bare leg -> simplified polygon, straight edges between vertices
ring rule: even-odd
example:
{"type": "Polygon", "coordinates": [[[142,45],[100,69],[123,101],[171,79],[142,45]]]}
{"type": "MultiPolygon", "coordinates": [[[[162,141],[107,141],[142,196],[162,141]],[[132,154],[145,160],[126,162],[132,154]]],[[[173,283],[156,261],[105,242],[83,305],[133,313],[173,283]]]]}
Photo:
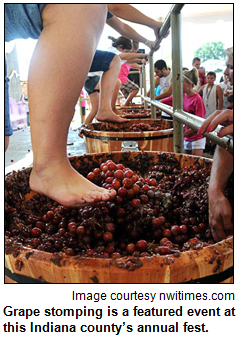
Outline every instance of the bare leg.
{"type": "Polygon", "coordinates": [[[203,149],[195,149],[193,150],[192,151],[192,155],[198,156],[202,156],[203,152],[203,149]]]}
{"type": "Polygon", "coordinates": [[[120,117],[115,114],[112,109],[111,102],[112,97],[116,81],[117,80],[120,69],[120,58],[116,55],[115,55],[110,65],[110,67],[108,71],[104,73],[101,79],[100,88],[100,95],[99,110],[97,116],[97,120],[100,121],[105,121],[112,122],[121,123],[128,120],[120,117]]]}
{"type": "Polygon", "coordinates": [[[88,72],[104,25],[106,13],[106,6],[102,4],[91,5],[85,4],[74,5],[62,4],[47,4],[42,12],[43,30],[39,38],[31,63],[29,77],[29,97],[31,116],[31,132],[34,163],[30,178],[30,185],[32,190],[47,195],[65,206],[79,206],[92,203],[97,199],[108,200],[116,194],[114,191],[110,192],[91,183],[72,168],[67,157],[66,148],[69,125],[73,116],[75,106],[88,72]],[[68,82],[65,88],[65,81],[68,82]]]}
{"type": "Polygon", "coordinates": [[[7,151],[9,144],[10,140],[10,136],[6,136],[5,134],[5,153],[7,151]]]}
{"type": "Polygon", "coordinates": [[[120,79],[117,79],[114,89],[111,102],[113,112],[115,112],[117,114],[121,113],[120,111],[116,109],[116,104],[120,89],[121,85],[121,83],[120,79]]]}
{"type": "Polygon", "coordinates": [[[87,117],[86,116],[85,124],[93,123],[92,122],[96,115],[98,110],[99,104],[99,92],[95,92],[89,95],[91,104],[91,110],[87,117]]]}
{"type": "Polygon", "coordinates": [[[130,93],[125,102],[124,106],[129,106],[129,105],[132,100],[137,94],[139,91],[140,90],[135,90],[131,92],[130,93]]]}

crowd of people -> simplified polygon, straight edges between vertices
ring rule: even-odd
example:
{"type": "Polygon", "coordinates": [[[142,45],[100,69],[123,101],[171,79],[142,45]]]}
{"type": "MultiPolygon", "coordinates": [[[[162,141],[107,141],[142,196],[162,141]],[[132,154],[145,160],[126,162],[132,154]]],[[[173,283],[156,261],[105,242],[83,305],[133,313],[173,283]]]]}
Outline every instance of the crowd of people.
{"type": "MultiPolygon", "coordinates": [[[[132,6],[125,4],[79,4],[75,5],[59,4],[5,4],[5,40],[9,41],[19,38],[33,38],[38,40],[31,62],[28,84],[32,146],[34,157],[33,167],[30,177],[30,186],[33,191],[47,195],[64,206],[76,207],[91,204],[99,200],[106,201],[115,197],[116,192],[99,187],[90,182],[73,169],[67,157],[66,149],[68,129],[73,115],[78,96],[84,88],[90,97],[91,107],[90,114],[84,118],[86,124],[95,118],[99,121],[107,121],[121,123],[125,120],[117,115],[115,104],[120,90],[125,98],[125,105],[129,104],[138,92],[138,86],[128,79],[129,68],[141,69],[141,63],[147,63],[147,53],[137,53],[140,41],[154,51],[155,41],[158,36],[162,23],[147,17],[132,6]],[[113,39],[112,46],[105,51],[96,50],[105,22],[122,35],[117,39],[113,39]],[[154,33],[153,42],[143,36],[119,19],[137,23],[151,28],[154,33]],[[66,78],[68,86],[64,86],[66,78]],[[94,23],[88,26],[88,22],[94,23]]],[[[184,143],[185,153],[201,156],[207,142],[202,133],[213,131],[218,123],[229,123],[220,132],[220,137],[233,131],[233,111],[233,49],[227,49],[227,68],[223,76],[223,84],[215,85],[216,76],[215,72],[209,72],[205,76],[205,71],[201,66],[201,60],[195,56],[192,63],[193,68],[183,70],[183,99],[185,111],[206,119],[198,133],[185,126],[184,143]]],[[[229,176],[233,170],[233,157],[224,149],[217,147],[215,152],[212,173],[209,186],[209,197],[210,221],[214,238],[219,240],[232,232],[233,226],[231,219],[232,213],[223,192],[229,176]],[[222,174],[223,163],[227,170],[222,174]]],[[[163,59],[155,63],[155,79],[156,91],[155,99],[172,106],[172,71],[163,59]]],[[[7,66],[5,61],[5,145],[7,149],[12,131],[9,115],[7,66]]],[[[166,113],[162,113],[164,118],[169,118],[166,113]]]]}

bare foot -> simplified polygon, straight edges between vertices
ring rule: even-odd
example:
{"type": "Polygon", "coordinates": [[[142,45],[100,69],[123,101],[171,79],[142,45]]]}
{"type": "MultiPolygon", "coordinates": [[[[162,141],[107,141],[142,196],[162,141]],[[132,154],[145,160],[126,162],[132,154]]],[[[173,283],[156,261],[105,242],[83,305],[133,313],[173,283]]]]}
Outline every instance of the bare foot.
{"type": "Polygon", "coordinates": [[[97,115],[96,118],[98,121],[104,122],[121,123],[126,122],[129,120],[127,119],[122,118],[116,114],[111,110],[111,111],[100,110],[97,115]]]}
{"type": "Polygon", "coordinates": [[[79,207],[93,204],[96,201],[101,201],[99,200],[107,201],[114,198],[117,195],[115,190],[110,191],[97,186],[82,176],[67,163],[63,165],[55,166],[50,162],[50,167],[45,167],[40,171],[35,171],[33,167],[30,177],[30,186],[33,191],[46,195],[52,199],[65,206],[72,207],[79,207]]]}

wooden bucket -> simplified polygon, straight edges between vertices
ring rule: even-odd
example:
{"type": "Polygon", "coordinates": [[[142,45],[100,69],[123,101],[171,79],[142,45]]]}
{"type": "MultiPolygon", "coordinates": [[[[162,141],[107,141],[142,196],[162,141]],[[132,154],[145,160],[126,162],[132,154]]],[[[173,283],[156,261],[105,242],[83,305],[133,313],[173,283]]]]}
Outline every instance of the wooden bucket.
{"type": "Polygon", "coordinates": [[[173,151],[173,122],[166,120],[145,119],[145,123],[150,124],[157,124],[161,126],[161,130],[157,131],[131,132],[133,131],[125,132],[123,130],[128,130],[131,125],[142,122],[139,120],[134,119],[134,120],[119,124],[104,123],[88,124],[82,131],[86,145],[87,153],[121,151],[123,147],[123,142],[126,141],[133,143],[134,142],[138,144],[137,150],[156,151],[164,151],[169,152],[173,151]]]}
{"type": "Polygon", "coordinates": [[[119,115],[123,118],[132,119],[151,119],[151,110],[149,109],[136,109],[132,110],[128,110],[122,111],[121,112],[119,115]]]}
{"type": "MultiPolygon", "coordinates": [[[[198,250],[190,250],[186,252],[180,252],[179,255],[173,254],[135,258],[130,256],[116,259],[108,258],[93,258],[77,256],[68,256],[64,254],[59,258],[54,254],[24,247],[14,248],[6,248],[5,261],[6,283],[11,283],[15,282],[22,283],[157,283],[218,283],[222,282],[229,283],[233,282],[233,236],[225,240],[198,250]],[[133,268],[131,271],[131,262],[133,268]]],[[[78,170],[84,175],[94,168],[107,160],[111,159],[116,163],[123,163],[125,167],[134,167],[145,175],[151,169],[152,165],[164,159],[164,153],[169,164],[170,156],[175,157],[179,162],[182,168],[189,165],[200,164],[207,168],[211,166],[211,161],[207,159],[196,157],[178,154],[155,152],[115,152],[107,154],[95,154],[73,157],[70,160],[74,168],[78,170]]],[[[30,170],[27,169],[19,172],[23,173],[27,171],[28,175],[30,170]]],[[[14,173],[11,175],[12,181],[16,174],[14,173]]],[[[26,192],[30,191],[25,187],[26,192]]]]}
{"type": "Polygon", "coordinates": [[[119,106],[121,105],[116,106],[116,109],[120,110],[124,110],[139,109],[144,109],[144,104],[131,104],[133,105],[123,106],[119,106]]]}

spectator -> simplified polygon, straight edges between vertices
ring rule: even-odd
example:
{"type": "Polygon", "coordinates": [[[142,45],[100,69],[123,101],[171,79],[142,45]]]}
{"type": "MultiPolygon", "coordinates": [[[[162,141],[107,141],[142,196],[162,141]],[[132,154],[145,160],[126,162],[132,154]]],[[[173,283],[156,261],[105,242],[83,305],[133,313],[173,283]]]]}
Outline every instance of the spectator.
{"type": "Polygon", "coordinates": [[[81,110],[81,115],[82,121],[84,124],[86,113],[86,100],[82,100],[85,99],[85,94],[83,88],[81,91],[79,106],[81,110]]]}
{"type": "Polygon", "coordinates": [[[212,114],[212,113],[218,109],[221,110],[223,106],[223,102],[222,91],[219,85],[215,85],[214,83],[216,79],[216,73],[214,72],[208,72],[207,77],[207,84],[201,87],[199,91],[199,93],[203,98],[204,103],[206,111],[206,115],[205,118],[206,118],[212,114]]]}
{"type": "Polygon", "coordinates": [[[29,114],[29,110],[28,93],[28,87],[27,82],[23,82],[22,85],[22,94],[23,92],[21,99],[21,100],[23,103],[26,111],[27,117],[27,126],[30,126],[29,114]]]}
{"type": "Polygon", "coordinates": [[[221,108],[226,109],[228,105],[227,103],[227,99],[228,95],[226,95],[227,93],[227,91],[231,90],[231,87],[229,82],[228,79],[227,75],[223,74],[223,82],[220,82],[219,85],[222,90],[223,103],[223,107],[221,108]]]}
{"type": "MultiPolygon", "coordinates": [[[[160,86],[160,94],[155,96],[155,100],[159,100],[163,99],[172,95],[172,73],[164,60],[160,59],[154,64],[155,73],[156,73],[155,83],[155,87],[156,89],[159,84],[160,86]]],[[[171,119],[171,118],[167,113],[163,112],[162,113],[162,117],[164,118],[171,119]]],[[[146,95],[150,96],[150,89],[146,95]]]]}
{"type": "MultiPolygon", "coordinates": [[[[218,145],[215,151],[209,184],[208,192],[209,208],[209,222],[214,240],[219,241],[225,238],[229,235],[233,234],[233,229],[232,210],[229,202],[225,195],[225,189],[229,179],[233,171],[233,156],[228,151],[218,145]]],[[[218,135],[221,137],[232,132],[233,132],[233,110],[227,110],[223,111],[217,111],[207,118],[199,130],[199,133],[212,132],[219,123],[227,122],[228,126],[223,128],[218,135]]],[[[226,69],[224,73],[228,76],[228,80],[233,84],[233,48],[228,48],[226,51],[226,69]]]]}
{"type": "Polygon", "coordinates": [[[202,66],[201,68],[201,62],[200,58],[196,57],[195,57],[192,62],[192,66],[198,69],[199,77],[198,83],[194,88],[195,91],[198,92],[199,92],[200,88],[207,83],[206,77],[205,74],[205,70],[202,66]]]}
{"type": "MultiPolygon", "coordinates": [[[[191,70],[185,70],[183,73],[183,109],[187,112],[203,118],[205,117],[205,108],[202,99],[199,94],[194,91],[193,88],[198,82],[198,71],[195,67],[191,70]]],[[[184,149],[186,154],[190,154],[194,155],[201,156],[205,147],[206,138],[201,135],[197,133],[187,126],[185,126],[184,137],[184,149]]],[[[172,96],[161,100],[162,103],[172,106],[173,104],[172,96]]]]}

